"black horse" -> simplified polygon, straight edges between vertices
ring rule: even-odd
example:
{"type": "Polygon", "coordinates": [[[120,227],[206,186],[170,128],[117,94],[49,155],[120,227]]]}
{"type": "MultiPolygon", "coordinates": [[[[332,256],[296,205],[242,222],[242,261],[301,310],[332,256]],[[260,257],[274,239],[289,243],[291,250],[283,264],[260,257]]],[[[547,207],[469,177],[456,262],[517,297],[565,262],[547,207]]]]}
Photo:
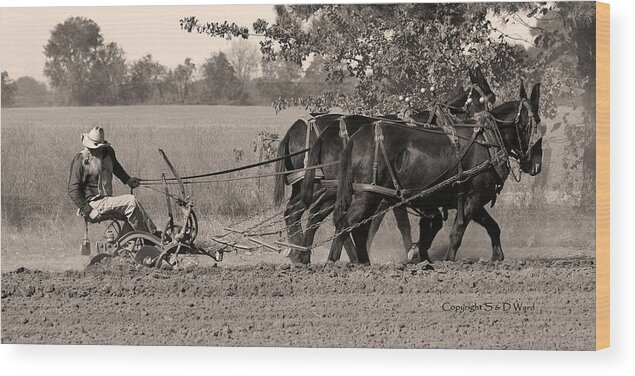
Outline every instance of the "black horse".
{"type": "MultiPolygon", "coordinates": [[[[295,153],[300,153],[281,160],[276,163],[275,172],[281,172],[302,169],[305,165],[305,160],[308,161],[308,152],[302,154],[301,152],[311,146],[326,127],[342,116],[341,114],[321,114],[307,119],[299,119],[291,126],[279,144],[277,156],[281,157],[295,153]]],[[[274,192],[274,202],[276,206],[281,206],[285,198],[285,185],[291,185],[292,191],[284,212],[285,223],[290,242],[294,244],[303,244],[304,233],[301,225],[301,221],[304,209],[299,199],[301,190],[301,182],[304,176],[303,172],[290,175],[277,175],[275,179],[274,192]]],[[[301,262],[304,255],[292,249],[289,255],[293,262],[301,262]]]]}
{"type": "MultiPolygon", "coordinates": [[[[473,84],[469,89],[463,91],[447,103],[433,107],[433,111],[415,111],[409,118],[415,126],[424,124],[433,125],[450,121],[446,118],[439,119],[449,112],[448,116],[454,116],[464,120],[476,112],[480,112],[495,103],[496,97],[478,68],[474,74],[470,69],[470,77],[473,84]]],[[[303,245],[308,248],[313,244],[314,238],[320,224],[333,210],[336,197],[336,185],[339,168],[338,164],[323,167],[321,171],[325,180],[315,180],[315,169],[308,170],[302,183],[301,198],[309,213],[303,245]]],[[[327,127],[313,145],[309,157],[308,166],[313,166],[337,162],[346,142],[346,134],[354,134],[363,128],[371,127],[379,119],[361,116],[347,116],[336,123],[327,127]]],[[[398,207],[393,210],[403,241],[407,253],[413,247],[410,224],[406,208],[398,207]]],[[[353,262],[357,261],[357,253],[353,250],[354,246],[350,238],[343,238],[344,243],[349,259],[353,262]]],[[[369,249],[373,238],[384,216],[375,219],[372,223],[367,240],[367,247],[369,249]]],[[[421,213],[423,217],[435,219],[439,209],[427,209],[421,213]]],[[[303,262],[310,262],[309,252],[303,252],[303,262]]],[[[339,259],[339,254],[329,259],[333,261],[339,259]]]]}
{"type": "MultiPolygon", "coordinates": [[[[470,122],[453,126],[456,133],[454,140],[445,133],[430,129],[406,127],[386,122],[379,122],[373,127],[363,127],[352,137],[342,153],[339,168],[337,198],[333,217],[337,235],[332,244],[328,260],[336,260],[340,255],[343,241],[351,234],[357,251],[356,259],[362,263],[369,263],[367,240],[370,222],[354,228],[350,227],[377,213],[382,200],[395,204],[417,192],[476,167],[487,161],[492,161],[489,168],[476,176],[466,177],[462,184],[449,186],[429,196],[418,198],[408,203],[410,207],[420,210],[437,211],[439,207],[459,209],[451,231],[449,248],[445,260],[454,260],[465,230],[470,220],[474,220],[486,229],[492,241],[492,260],[504,260],[500,240],[500,228],[484,207],[488,202],[494,202],[509,172],[507,158],[511,156],[519,161],[521,170],[533,176],[540,172],[542,154],[540,118],[538,112],[540,84],[534,85],[529,101],[521,81],[520,101],[507,102],[482,116],[480,123],[470,122]],[[403,196],[377,193],[374,189],[366,189],[374,178],[377,186],[401,192],[403,196]],[[378,129],[382,137],[386,158],[374,158],[378,129]],[[377,171],[373,172],[373,163],[378,163],[377,171]],[[360,188],[354,191],[354,183],[360,188]]],[[[419,259],[430,261],[428,250],[432,241],[441,227],[440,212],[439,217],[431,219],[422,217],[420,224],[419,259]]]]}

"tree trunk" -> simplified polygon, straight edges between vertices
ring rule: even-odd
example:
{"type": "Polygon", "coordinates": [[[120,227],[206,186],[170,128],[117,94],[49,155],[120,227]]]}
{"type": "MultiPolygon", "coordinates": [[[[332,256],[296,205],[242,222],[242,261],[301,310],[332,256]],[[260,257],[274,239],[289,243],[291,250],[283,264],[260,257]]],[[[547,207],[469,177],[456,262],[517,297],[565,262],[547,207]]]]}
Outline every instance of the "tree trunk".
{"type": "Polygon", "coordinates": [[[583,211],[590,212],[595,210],[596,178],[596,143],[595,99],[595,82],[589,82],[586,86],[585,90],[584,127],[584,148],[582,164],[583,175],[580,206],[583,211]]]}
{"type": "Polygon", "coordinates": [[[578,71],[582,77],[586,77],[588,80],[584,87],[584,96],[583,101],[584,111],[583,115],[584,123],[584,136],[582,163],[583,175],[580,206],[583,211],[588,212],[595,210],[596,156],[596,148],[595,144],[596,140],[596,123],[595,119],[596,109],[596,41],[595,34],[596,28],[595,17],[584,18],[574,20],[573,28],[575,39],[576,52],[578,60],[578,71]]]}

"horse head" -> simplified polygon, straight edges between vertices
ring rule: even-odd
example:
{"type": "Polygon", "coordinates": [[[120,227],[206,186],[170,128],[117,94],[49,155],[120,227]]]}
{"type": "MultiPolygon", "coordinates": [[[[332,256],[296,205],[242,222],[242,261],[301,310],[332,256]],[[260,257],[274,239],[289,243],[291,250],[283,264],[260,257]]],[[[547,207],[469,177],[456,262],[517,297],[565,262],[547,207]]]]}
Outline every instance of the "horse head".
{"type": "Polygon", "coordinates": [[[539,111],[540,83],[535,84],[528,100],[523,81],[521,79],[520,94],[520,101],[507,102],[494,109],[491,113],[498,123],[506,128],[505,135],[508,153],[518,161],[522,171],[532,176],[536,175],[541,171],[542,157],[542,138],[545,132],[545,128],[541,123],[539,111]]]}

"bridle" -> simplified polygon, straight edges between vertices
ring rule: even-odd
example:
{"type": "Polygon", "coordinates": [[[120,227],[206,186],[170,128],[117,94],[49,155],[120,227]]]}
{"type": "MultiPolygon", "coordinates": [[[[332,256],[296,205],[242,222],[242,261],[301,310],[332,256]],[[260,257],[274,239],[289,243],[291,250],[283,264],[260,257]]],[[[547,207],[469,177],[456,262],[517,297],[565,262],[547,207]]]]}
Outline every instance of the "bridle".
{"type": "MultiPolygon", "coordinates": [[[[499,124],[513,124],[518,142],[518,149],[510,147],[509,154],[520,163],[530,161],[532,156],[532,151],[535,145],[541,141],[544,134],[541,126],[541,122],[533,111],[529,102],[526,98],[522,98],[519,103],[515,118],[512,120],[505,120],[497,118],[488,110],[486,117],[491,118],[494,131],[496,135],[501,148],[507,153],[499,127],[499,124]],[[527,110],[529,120],[527,126],[523,127],[520,126],[520,120],[523,107],[527,110]],[[529,133],[526,149],[523,149],[523,136],[527,136],[529,133]]],[[[514,173],[514,179],[520,182],[520,177],[516,178],[514,173]]]]}
{"type": "Polygon", "coordinates": [[[494,95],[495,94],[491,92],[487,95],[478,84],[472,84],[470,87],[467,97],[466,101],[463,107],[463,111],[467,111],[467,107],[471,104],[470,98],[471,99],[473,91],[476,90],[481,98],[484,98],[484,102],[483,104],[488,111],[492,109],[491,108],[492,104],[491,104],[490,100],[494,95]]]}
{"type": "Polygon", "coordinates": [[[447,103],[443,103],[442,105],[450,109],[457,110],[464,112],[467,112],[468,107],[472,104],[471,98],[474,90],[476,90],[480,96],[480,98],[484,98],[485,102],[483,104],[488,111],[491,110],[492,103],[491,105],[490,99],[496,94],[490,92],[489,94],[485,94],[485,93],[479,85],[473,83],[470,87],[465,101],[463,105],[459,107],[460,106],[454,106],[447,103]]]}

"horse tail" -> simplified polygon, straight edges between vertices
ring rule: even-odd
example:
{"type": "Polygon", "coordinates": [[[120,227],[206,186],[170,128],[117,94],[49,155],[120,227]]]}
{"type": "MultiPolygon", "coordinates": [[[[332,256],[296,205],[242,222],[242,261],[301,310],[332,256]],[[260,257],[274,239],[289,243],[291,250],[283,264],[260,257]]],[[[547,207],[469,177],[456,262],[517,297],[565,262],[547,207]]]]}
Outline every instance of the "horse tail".
{"type": "Polygon", "coordinates": [[[351,139],[345,147],[341,155],[338,174],[338,189],[336,202],[333,214],[334,222],[337,226],[348,210],[352,202],[353,190],[353,174],[351,166],[352,164],[352,152],[354,140],[351,139]]]}
{"type": "MultiPolygon", "coordinates": [[[[315,169],[309,169],[305,171],[304,178],[302,184],[301,192],[300,196],[303,204],[307,208],[311,205],[313,196],[314,185],[315,169]]],[[[308,162],[306,167],[317,165],[319,164],[322,148],[323,142],[323,138],[319,137],[313,144],[309,153],[309,157],[308,162]]]]}
{"type": "MultiPolygon", "coordinates": [[[[274,192],[274,203],[276,207],[280,207],[284,201],[285,195],[285,175],[280,174],[275,177],[274,192]]],[[[288,155],[288,147],[290,135],[290,129],[281,141],[279,145],[277,154],[278,158],[288,155]]],[[[276,173],[280,173],[285,171],[286,167],[286,161],[289,159],[287,158],[276,161],[275,169],[276,173]]]]}

